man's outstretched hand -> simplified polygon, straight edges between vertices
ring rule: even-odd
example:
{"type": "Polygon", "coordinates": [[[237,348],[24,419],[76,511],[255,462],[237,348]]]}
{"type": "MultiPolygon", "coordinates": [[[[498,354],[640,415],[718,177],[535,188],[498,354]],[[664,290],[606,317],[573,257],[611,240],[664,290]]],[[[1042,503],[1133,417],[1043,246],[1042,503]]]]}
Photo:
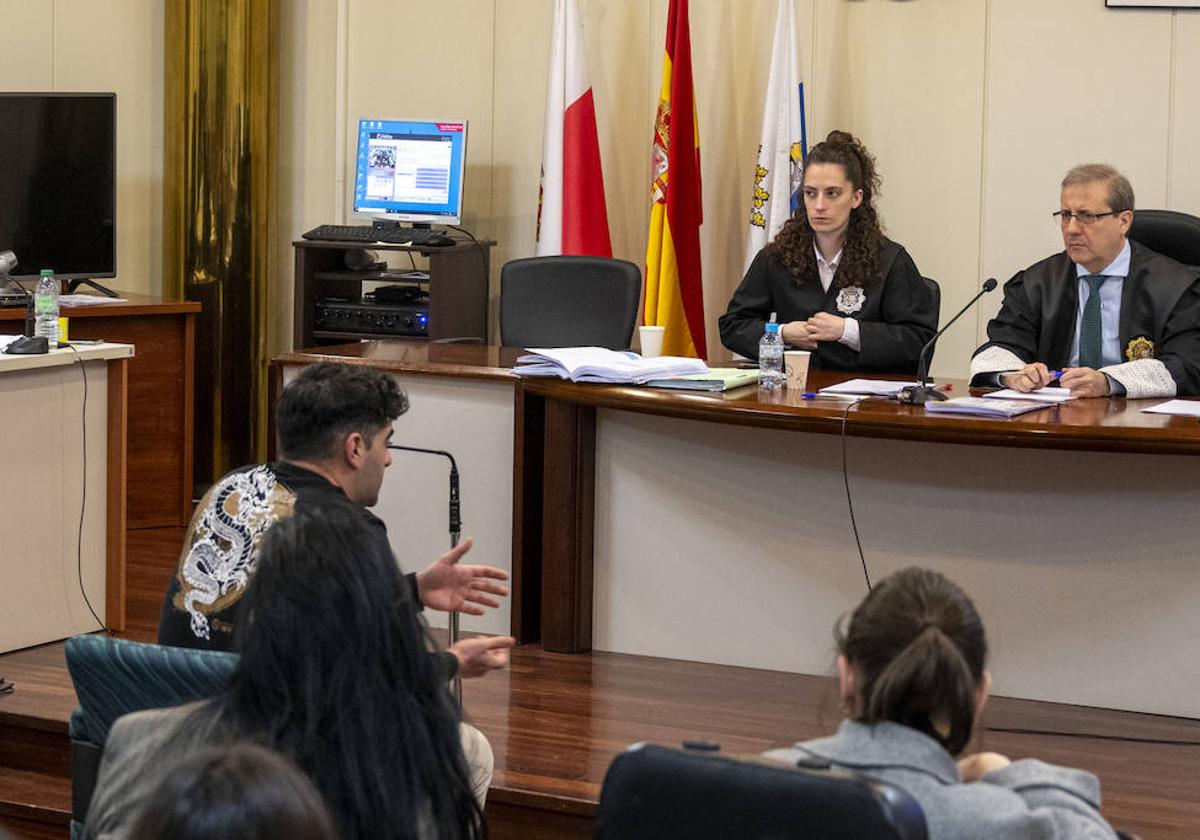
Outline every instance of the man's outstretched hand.
{"type": "Polygon", "coordinates": [[[428,608],[449,612],[456,611],[471,615],[483,615],[486,607],[494,608],[499,606],[499,601],[491,595],[503,597],[508,595],[508,587],[495,581],[508,579],[508,573],[500,569],[482,565],[460,564],[460,560],[471,548],[474,541],[469,537],[416,575],[421,603],[428,608]]]}
{"type": "Polygon", "coordinates": [[[479,677],[491,670],[504,668],[509,664],[510,650],[515,644],[515,638],[504,636],[479,636],[460,640],[448,649],[458,659],[458,675],[463,678],[479,677]]]}

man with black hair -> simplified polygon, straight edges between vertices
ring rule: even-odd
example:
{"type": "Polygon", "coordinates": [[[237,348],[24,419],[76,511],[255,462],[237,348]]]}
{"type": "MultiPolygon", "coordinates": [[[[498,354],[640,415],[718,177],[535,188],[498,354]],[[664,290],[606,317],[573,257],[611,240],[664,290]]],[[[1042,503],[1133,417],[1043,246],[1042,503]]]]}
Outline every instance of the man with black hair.
{"type": "MultiPolygon", "coordinates": [[[[158,643],[175,646],[232,650],[232,631],[240,616],[241,598],[254,573],[259,544],[266,531],[281,518],[351,500],[361,512],[364,528],[390,553],[385,523],[366,509],[377,503],[384,473],[392,460],[387,446],[393,432],[393,422],[408,409],[408,399],[392,377],[367,367],[323,363],[306,367],[282,392],[277,409],[278,442],[282,461],[239,468],[217,481],[204,496],[188,527],[179,563],[167,589],[159,625],[158,643]]],[[[417,604],[434,609],[480,615],[509,591],[501,582],[508,574],[497,568],[459,563],[473,545],[469,538],[420,572],[406,576],[417,604]]],[[[455,661],[447,661],[447,675],[478,676],[507,664],[511,637],[463,639],[449,649],[455,661]]]]}

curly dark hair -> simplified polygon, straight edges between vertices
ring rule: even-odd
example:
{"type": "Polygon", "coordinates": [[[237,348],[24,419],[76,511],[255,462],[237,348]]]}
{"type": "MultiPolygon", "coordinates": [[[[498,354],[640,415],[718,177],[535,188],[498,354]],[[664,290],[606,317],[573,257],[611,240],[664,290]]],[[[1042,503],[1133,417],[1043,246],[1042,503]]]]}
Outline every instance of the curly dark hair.
{"type": "MultiPolygon", "coordinates": [[[[804,170],[815,164],[839,164],[854,188],[863,190],[863,199],[859,206],[851,210],[845,245],[833,282],[834,287],[859,286],[865,288],[879,282],[878,254],[883,242],[882,228],[873,201],[880,188],[880,179],[875,167],[875,160],[859,139],[846,132],[835,130],[809,152],[804,161],[804,170]]],[[[813,231],[809,224],[805,206],[803,202],[765,250],[788,270],[797,286],[817,276],[813,231]]]]}

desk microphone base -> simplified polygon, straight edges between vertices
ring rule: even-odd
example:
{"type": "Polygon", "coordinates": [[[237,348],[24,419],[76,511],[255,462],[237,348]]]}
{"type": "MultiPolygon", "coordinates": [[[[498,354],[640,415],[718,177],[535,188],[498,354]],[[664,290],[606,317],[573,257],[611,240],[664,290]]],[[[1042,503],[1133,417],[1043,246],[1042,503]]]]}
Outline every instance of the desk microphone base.
{"type": "Polygon", "coordinates": [[[902,389],[897,396],[897,401],[903,404],[922,405],[928,402],[944,401],[949,399],[944,393],[929,385],[911,385],[902,389]]]}

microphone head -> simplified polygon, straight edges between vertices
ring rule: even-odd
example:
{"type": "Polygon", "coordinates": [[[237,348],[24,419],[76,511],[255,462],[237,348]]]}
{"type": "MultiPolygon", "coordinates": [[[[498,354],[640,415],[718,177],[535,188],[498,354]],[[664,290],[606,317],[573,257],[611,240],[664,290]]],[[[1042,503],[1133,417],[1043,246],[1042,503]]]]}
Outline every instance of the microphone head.
{"type": "Polygon", "coordinates": [[[982,288],[984,292],[991,292],[998,286],[996,278],[989,278],[984,281],[982,288]]]}
{"type": "Polygon", "coordinates": [[[0,251],[0,274],[8,274],[18,265],[18,261],[14,252],[10,250],[0,251]]]}

